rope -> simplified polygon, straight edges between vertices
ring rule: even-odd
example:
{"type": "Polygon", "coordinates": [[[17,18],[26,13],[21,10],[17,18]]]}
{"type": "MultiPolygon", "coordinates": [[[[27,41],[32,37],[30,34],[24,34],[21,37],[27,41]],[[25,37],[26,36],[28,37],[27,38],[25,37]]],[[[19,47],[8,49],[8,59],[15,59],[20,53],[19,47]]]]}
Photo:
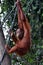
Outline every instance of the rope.
{"type": "Polygon", "coordinates": [[[16,16],[17,12],[17,7],[15,10],[14,17],[13,21],[10,27],[10,29],[12,29],[14,25],[16,16]]]}
{"type": "MultiPolygon", "coordinates": [[[[9,17],[12,12],[16,7],[16,3],[15,1],[13,9],[9,12],[11,13],[7,13],[3,20],[5,22],[8,18],[9,20],[9,17]]],[[[20,1],[21,3],[21,0],[20,1]]]]}
{"type": "MultiPolygon", "coordinates": [[[[8,19],[10,15],[16,6],[14,17],[12,24],[10,28],[11,30],[13,28],[16,15],[17,11],[16,2],[14,6],[14,7],[8,15],[9,16],[6,15],[3,20],[5,23],[6,19],[8,19]]],[[[2,58],[0,62],[0,64],[1,65],[1,63],[2,63],[4,59],[6,54],[7,54],[6,51],[7,50],[5,50],[2,58]]],[[[1,24],[0,26],[1,28],[1,24]]],[[[10,36],[9,37],[10,39],[10,36]]]]}
{"type": "Polygon", "coordinates": [[[3,61],[3,60],[5,57],[7,53],[6,50],[5,50],[2,58],[0,62],[0,64],[1,65],[1,64],[3,61]]]}
{"type": "Polygon", "coordinates": [[[9,14],[5,16],[3,20],[5,22],[8,18],[9,20],[9,17],[12,12],[16,7],[16,2],[13,8],[10,12],[11,13],[7,13],[9,14]]]}
{"type": "MultiPolygon", "coordinates": [[[[7,18],[9,18],[10,15],[16,6],[16,5],[15,3],[14,7],[8,15],[9,16],[5,16],[3,20],[5,22],[7,18]]],[[[14,25],[14,21],[16,16],[17,11],[17,7],[15,10],[14,19],[11,27],[9,28],[12,29],[14,25]]],[[[0,64],[1,65],[1,63],[2,63],[4,59],[6,54],[7,54],[6,50],[5,50],[2,58],[0,62],[0,64]]],[[[1,29],[1,24],[0,27],[1,29]]],[[[1,23],[1,22],[0,21],[0,23],[1,23]]],[[[9,38],[10,38],[10,37],[9,36],[9,38]]]]}

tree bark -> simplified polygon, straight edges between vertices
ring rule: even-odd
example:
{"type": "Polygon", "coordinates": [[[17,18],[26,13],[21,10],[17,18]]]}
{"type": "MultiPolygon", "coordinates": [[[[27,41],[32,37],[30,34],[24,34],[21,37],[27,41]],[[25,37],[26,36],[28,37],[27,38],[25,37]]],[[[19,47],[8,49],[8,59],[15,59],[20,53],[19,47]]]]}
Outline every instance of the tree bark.
{"type": "Polygon", "coordinates": [[[4,36],[2,29],[1,22],[0,23],[0,60],[1,64],[0,65],[11,65],[11,60],[8,54],[5,55],[4,58],[3,57],[3,55],[5,51],[5,42],[6,44],[4,36]],[[3,59],[3,61],[1,63],[2,57],[3,59]]]}

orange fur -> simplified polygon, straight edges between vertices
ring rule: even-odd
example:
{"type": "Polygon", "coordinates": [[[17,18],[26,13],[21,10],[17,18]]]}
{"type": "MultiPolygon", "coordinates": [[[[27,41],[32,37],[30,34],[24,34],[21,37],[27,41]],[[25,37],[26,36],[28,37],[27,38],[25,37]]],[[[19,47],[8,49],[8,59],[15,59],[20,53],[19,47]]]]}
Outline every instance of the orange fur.
{"type": "MultiPolygon", "coordinates": [[[[16,43],[15,46],[14,46],[9,50],[7,49],[8,54],[9,53],[13,53],[14,52],[21,56],[25,55],[30,48],[31,43],[30,32],[30,23],[29,25],[28,20],[26,16],[25,16],[21,6],[21,3],[19,2],[17,2],[18,15],[18,27],[21,29],[23,29],[24,33],[23,37],[20,41],[20,38],[19,41],[13,33],[12,38],[15,43],[16,43]]],[[[19,33],[20,33],[20,32],[19,31],[19,33]]],[[[21,33],[21,35],[22,35],[22,34],[21,33]]]]}

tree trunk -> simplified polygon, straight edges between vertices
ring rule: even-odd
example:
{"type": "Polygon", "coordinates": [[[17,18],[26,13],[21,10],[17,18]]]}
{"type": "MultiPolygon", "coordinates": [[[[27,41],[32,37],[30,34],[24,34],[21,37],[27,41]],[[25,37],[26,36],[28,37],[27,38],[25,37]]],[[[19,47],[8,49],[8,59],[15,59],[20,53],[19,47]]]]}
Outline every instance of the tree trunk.
{"type": "Polygon", "coordinates": [[[5,42],[6,44],[4,36],[1,25],[1,23],[0,21],[0,65],[11,65],[11,60],[8,54],[4,54],[6,55],[3,54],[5,53],[5,42]],[[2,56],[4,55],[5,56],[4,57],[2,56]],[[2,60],[2,61],[1,63],[1,59],[2,60]],[[2,59],[3,58],[3,61],[2,59]]]}

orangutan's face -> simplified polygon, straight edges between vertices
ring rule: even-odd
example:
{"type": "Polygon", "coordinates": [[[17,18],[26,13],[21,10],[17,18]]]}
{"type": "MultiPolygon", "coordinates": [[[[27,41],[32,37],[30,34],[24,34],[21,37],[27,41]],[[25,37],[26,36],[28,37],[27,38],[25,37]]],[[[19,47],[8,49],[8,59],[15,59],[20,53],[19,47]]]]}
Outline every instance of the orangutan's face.
{"type": "Polygon", "coordinates": [[[16,36],[18,39],[22,39],[24,34],[22,29],[18,28],[16,32],[16,36]]]}

